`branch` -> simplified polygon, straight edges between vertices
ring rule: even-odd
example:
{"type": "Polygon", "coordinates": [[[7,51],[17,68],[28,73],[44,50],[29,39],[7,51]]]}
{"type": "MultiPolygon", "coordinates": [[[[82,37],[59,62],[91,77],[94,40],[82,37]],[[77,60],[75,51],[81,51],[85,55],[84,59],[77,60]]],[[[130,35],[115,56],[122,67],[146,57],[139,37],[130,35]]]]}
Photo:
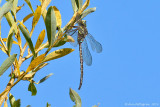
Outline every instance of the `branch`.
{"type": "MultiPolygon", "coordinates": [[[[74,25],[77,16],[82,14],[82,13],[89,5],[90,0],[86,0],[84,4],[80,10],[78,12],[74,13],[73,17],[71,19],[62,30],[62,32],[58,31],[60,32],[57,32],[56,36],[58,36],[58,38],[50,48],[48,48],[48,50],[44,53],[46,54],[50,51],[52,47],[54,47],[56,43],[60,41],[64,34],[70,29],[69,27],[74,25]]],[[[11,78],[8,84],[7,85],[6,89],[0,94],[0,106],[2,106],[2,104],[8,94],[12,87],[16,85],[28,72],[25,72],[25,73],[21,75],[15,83],[14,82],[15,79],[11,77],[11,78]]],[[[18,60],[20,67],[21,65],[24,61],[34,55],[32,53],[27,56],[24,58],[22,58],[27,46],[26,42],[20,54],[19,61],[18,60]]],[[[47,41],[44,45],[37,49],[36,53],[37,53],[41,50],[45,48],[46,45],[47,47],[48,43],[47,41]]],[[[4,47],[5,49],[6,51],[7,49],[1,37],[1,30],[0,33],[0,41],[4,47]]],[[[31,30],[30,35],[32,35],[33,31],[32,32],[31,30]]],[[[1,29],[1,25],[0,27],[1,29]]]]}

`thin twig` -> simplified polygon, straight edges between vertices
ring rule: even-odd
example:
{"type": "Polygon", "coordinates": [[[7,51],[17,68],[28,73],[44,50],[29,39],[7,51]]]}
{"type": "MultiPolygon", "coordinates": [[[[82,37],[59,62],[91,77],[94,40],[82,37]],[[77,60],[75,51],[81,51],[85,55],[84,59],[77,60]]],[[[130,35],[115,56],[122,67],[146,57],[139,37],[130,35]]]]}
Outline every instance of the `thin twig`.
{"type": "MultiPolygon", "coordinates": [[[[75,23],[76,19],[77,16],[82,14],[83,11],[88,7],[90,0],[86,0],[86,1],[80,10],[74,14],[70,21],[69,21],[63,29],[63,32],[59,32],[55,35],[59,37],[58,38],[50,48],[48,48],[47,52],[46,50],[46,55],[56,43],[60,41],[64,34],[66,33],[67,29],[75,23]]],[[[25,75],[29,72],[25,72],[25,73],[21,75],[15,83],[14,82],[14,78],[11,78],[6,88],[0,95],[0,106],[1,106],[4,100],[8,94],[12,87],[14,87],[25,75]]],[[[27,44],[26,42],[20,54],[19,60],[18,62],[20,66],[21,66],[21,65],[24,61],[32,56],[34,55],[32,53],[27,56],[24,58],[23,59],[23,55],[26,49],[27,45],[27,44]]],[[[48,45],[48,42],[46,42],[43,46],[38,49],[37,49],[36,53],[37,53],[41,50],[45,48],[44,47],[48,45]]],[[[1,30],[0,32],[0,40],[2,44],[2,46],[3,44],[6,51],[7,49],[1,37],[1,30]]],[[[33,31],[31,31],[30,35],[32,35],[33,31]]],[[[1,29],[1,25],[0,27],[1,29]]]]}

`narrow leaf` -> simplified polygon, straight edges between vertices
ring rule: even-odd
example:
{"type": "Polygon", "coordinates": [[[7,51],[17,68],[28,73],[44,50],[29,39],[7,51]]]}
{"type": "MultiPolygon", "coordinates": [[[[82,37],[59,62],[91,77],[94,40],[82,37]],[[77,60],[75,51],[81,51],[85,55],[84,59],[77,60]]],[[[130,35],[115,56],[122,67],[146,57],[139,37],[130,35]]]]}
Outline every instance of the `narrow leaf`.
{"type": "Polygon", "coordinates": [[[24,5],[24,4],[20,6],[17,6],[16,10],[16,14],[20,9],[21,11],[21,9],[24,5]]]}
{"type": "Polygon", "coordinates": [[[11,10],[13,11],[11,11],[15,19],[16,19],[16,12],[17,8],[18,0],[14,0],[13,2],[13,6],[11,10]]]}
{"type": "Polygon", "coordinates": [[[54,47],[58,47],[63,45],[68,41],[61,40],[55,44],[54,47]]]}
{"type": "Polygon", "coordinates": [[[41,6],[38,6],[34,14],[32,25],[32,29],[34,29],[34,28],[38,22],[40,18],[41,14],[41,6]]]}
{"type": "Polygon", "coordinates": [[[49,4],[50,4],[51,0],[42,0],[41,4],[42,6],[42,14],[46,9],[49,4]]]}
{"type": "MultiPolygon", "coordinates": [[[[5,14],[5,18],[6,18],[8,23],[11,28],[12,24],[16,23],[15,22],[12,16],[11,12],[7,12],[9,13],[5,14]]],[[[16,31],[15,30],[15,32],[16,32],[16,31]]]]}
{"type": "Polygon", "coordinates": [[[88,15],[89,14],[95,11],[96,11],[96,7],[92,8],[90,8],[86,10],[83,12],[82,13],[81,19],[82,17],[82,19],[88,15]]]}
{"type": "Polygon", "coordinates": [[[9,100],[11,107],[13,107],[13,105],[15,101],[15,100],[14,96],[10,93],[9,94],[9,100]]]}
{"type": "Polygon", "coordinates": [[[47,12],[46,8],[43,13],[42,12],[42,16],[45,23],[45,21],[47,12]]]}
{"type": "Polygon", "coordinates": [[[17,55],[18,54],[13,54],[13,55],[9,57],[4,61],[0,67],[0,76],[11,66],[15,59],[17,55]]]}
{"type": "Polygon", "coordinates": [[[12,49],[13,37],[12,39],[14,29],[17,27],[17,22],[11,25],[13,26],[11,27],[7,38],[7,46],[8,52],[10,55],[11,47],[12,49]]]}
{"type": "Polygon", "coordinates": [[[68,48],[63,48],[65,49],[60,49],[55,51],[51,53],[46,56],[43,62],[44,62],[56,59],[64,56],[74,51],[74,49],[68,48]]]}
{"type": "Polygon", "coordinates": [[[39,48],[43,41],[45,36],[45,30],[42,30],[41,33],[40,33],[35,46],[35,50],[39,48]]]}
{"type": "Polygon", "coordinates": [[[13,41],[12,35],[14,34],[12,32],[9,36],[8,34],[7,45],[8,52],[6,52],[10,55],[11,50],[13,41]]]}
{"type": "Polygon", "coordinates": [[[30,0],[25,0],[25,1],[28,5],[33,13],[34,13],[34,11],[31,4],[30,0]]]}
{"type": "MultiPolygon", "coordinates": [[[[5,42],[7,42],[7,38],[5,38],[1,39],[5,42]]],[[[11,42],[14,44],[18,44],[17,45],[19,44],[15,41],[11,42]]]]}
{"type": "Polygon", "coordinates": [[[47,63],[43,63],[41,64],[37,67],[35,67],[37,68],[32,71],[32,72],[36,72],[41,69],[47,65],[49,64],[47,63]]]}
{"type": "Polygon", "coordinates": [[[48,101],[46,107],[51,107],[51,104],[49,104],[48,101]]]}
{"type": "Polygon", "coordinates": [[[56,18],[54,10],[52,6],[50,7],[48,8],[50,9],[48,9],[46,17],[45,22],[47,33],[48,40],[49,44],[49,46],[52,46],[55,40],[56,30],[56,24],[57,26],[56,22],[56,18]]]}
{"type": "Polygon", "coordinates": [[[19,99],[15,101],[14,102],[13,107],[20,107],[21,103],[20,104],[20,99],[19,99]]]}
{"type": "MultiPolygon", "coordinates": [[[[13,18],[10,12],[9,12],[5,15],[5,19],[6,18],[8,23],[10,27],[16,23],[13,18]]],[[[21,48],[21,41],[20,32],[18,28],[19,27],[14,27],[15,36],[18,42],[18,44],[21,48]]]]}
{"type": "Polygon", "coordinates": [[[37,94],[37,90],[34,84],[35,83],[30,83],[28,87],[28,91],[31,91],[32,92],[32,96],[35,96],[37,94]]]}
{"type": "Polygon", "coordinates": [[[1,9],[0,10],[0,22],[2,18],[12,7],[13,5],[13,0],[11,0],[9,1],[3,5],[1,9]]]}
{"type": "Polygon", "coordinates": [[[75,107],[81,107],[81,99],[77,92],[76,92],[70,88],[70,92],[69,92],[71,100],[74,102],[75,102],[75,107]]]}
{"type": "Polygon", "coordinates": [[[39,56],[34,59],[30,64],[26,71],[27,72],[31,71],[32,70],[38,66],[38,65],[42,63],[45,57],[45,54],[43,54],[39,56]]]}
{"type": "Polygon", "coordinates": [[[22,23],[24,23],[25,22],[35,14],[31,13],[29,14],[23,18],[22,23]]]}
{"type": "Polygon", "coordinates": [[[28,44],[30,49],[35,57],[36,54],[35,53],[35,48],[34,50],[33,44],[31,40],[30,36],[26,29],[21,25],[19,25],[19,27],[22,33],[26,40],[28,44]]]}
{"type": "Polygon", "coordinates": [[[78,0],[79,2],[79,9],[81,9],[83,4],[83,0],[78,0]]]}
{"type": "Polygon", "coordinates": [[[18,19],[19,25],[17,26],[22,25],[27,31],[29,35],[30,32],[29,31],[22,21],[20,22],[18,19]]]}
{"type": "Polygon", "coordinates": [[[53,6],[56,18],[57,26],[58,27],[60,27],[61,29],[62,21],[60,11],[54,6],[53,6]]]}
{"type": "Polygon", "coordinates": [[[76,2],[76,0],[71,0],[73,10],[75,13],[78,9],[78,6],[76,2]]]}
{"type": "Polygon", "coordinates": [[[37,84],[41,83],[48,79],[49,77],[53,75],[53,73],[50,74],[41,79],[37,84]]]}
{"type": "Polygon", "coordinates": [[[51,0],[43,0],[42,2],[41,0],[42,9],[43,10],[41,10],[44,21],[45,23],[46,13],[47,15],[47,10],[46,9],[49,4],[50,4],[51,0]]]}

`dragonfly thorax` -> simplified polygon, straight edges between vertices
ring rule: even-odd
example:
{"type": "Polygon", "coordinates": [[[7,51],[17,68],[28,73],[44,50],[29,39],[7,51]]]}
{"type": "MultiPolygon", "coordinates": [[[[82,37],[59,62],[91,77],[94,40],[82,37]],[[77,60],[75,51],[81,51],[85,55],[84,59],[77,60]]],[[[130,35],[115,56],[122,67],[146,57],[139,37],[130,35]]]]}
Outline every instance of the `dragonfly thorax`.
{"type": "Polygon", "coordinates": [[[78,43],[82,43],[84,39],[88,34],[87,28],[84,26],[79,26],[78,31],[78,43]]]}

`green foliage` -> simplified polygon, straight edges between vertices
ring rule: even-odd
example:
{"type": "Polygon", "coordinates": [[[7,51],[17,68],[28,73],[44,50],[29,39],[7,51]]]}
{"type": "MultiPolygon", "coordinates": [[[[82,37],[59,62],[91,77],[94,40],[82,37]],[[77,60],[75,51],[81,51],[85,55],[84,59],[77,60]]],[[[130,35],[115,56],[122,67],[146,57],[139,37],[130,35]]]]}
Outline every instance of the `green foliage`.
{"type": "Polygon", "coordinates": [[[25,1],[28,5],[32,12],[34,13],[34,11],[31,4],[30,0],[25,0],[25,1]]]}
{"type": "Polygon", "coordinates": [[[35,54],[36,56],[35,51],[32,41],[30,37],[30,35],[25,28],[21,25],[19,25],[19,27],[21,31],[22,32],[24,37],[25,37],[27,44],[28,42],[29,47],[32,52],[35,57],[35,54]]]}
{"type": "Polygon", "coordinates": [[[82,17],[82,19],[88,15],[89,14],[96,11],[96,7],[92,8],[90,8],[86,10],[83,12],[82,13],[81,19],[82,17]]]}
{"type": "Polygon", "coordinates": [[[50,74],[41,79],[37,84],[39,84],[43,82],[49,78],[49,77],[53,75],[53,73],[50,73],[50,74]]]}
{"type": "Polygon", "coordinates": [[[32,96],[35,96],[37,94],[37,90],[34,84],[34,83],[31,82],[28,87],[28,91],[31,91],[32,92],[32,96]]]}
{"type": "Polygon", "coordinates": [[[48,101],[46,107],[51,107],[51,104],[49,104],[48,101]]]}
{"type": "Polygon", "coordinates": [[[50,8],[49,6],[47,13],[45,21],[46,28],[47,30],[47,34],[49,45],[49,47],[52,46],[55,40],[56,30],[56,24],[57,26],[56,22],[56,18],[54,10],[55,9],[51,6],[50,8]]]}
{"type": "Polygon", "coordinates": [[[16,100],[15,100],[14,96],[10,93],[9,94],[9,100],[11,107],[20,107],[20,99],[16,100]]]}
{"type": "Polygon", "coordinates": [[[70,90],[69,94],[72,101],[75,102],[75,105],[73,106],[77,107],[81,107],[81,99],[77,92],[76,92],[70,88],[70,90]]]}
{"type": "MultiPolygon", "coordinates": [[[[50,52],[51,49],[56,47],[60,47],[64,45],[65,43],[70,42],[74,42],[74,39],[70,36],[66,34],[67,31],[71,29],[71,27],[75,25],[77,23],[76,22],[75,18],[80,16],[81,19],[85,17],[96,10],[96,8],[91,8],[87,10],[84,10],[88,7],[90,0],[86,0],[86,1],[83,6],[83,0],[71,0],[72,5],[74,12],[74,14],[70,21],[62,28],[61,29],[62,21],[60,12],[57,7],[53,6],[50,6],[47,11],[46,9],[47,7],[51,1],[52,0],[40,0],[41,4],[41,5],[37,6],[37,9],[34,11],[31,3],[30,0],[25,0],[26,4],[28,5],[32,12],[25,16],[23,20],[19,21],[16,16],[18,11],[22,11],[26,12],[26,10],[23,10],[23,4],[22,6],[18,6],[18,0],[7,0],[7,1],[0,9],[0,22],[3,17],[5,17],[10,27],[10,29],[8,33],[8,36],[4,38],[1,38],[1,30],[0,33],[0,50],[5,53],[8,57],[2,64],[0,67],[0,76],[12,65],[13,65],[10,78],[11,78],[9,82],[10,85],[0,94],[0,99],[4,100],[7,96],[3,97],[4,93],[9,92],[15,85],[21,81],[25,80],[30,82],[28,89],[32,94],[30,95],[34,96],[37,94],[37,90],[35,86],[35,84],[39,84],[45,81],[52,75],[54,75],[52,73],[48,75],[43,78],[37,83],[34,81],[34,77],[39,70],[40,70],[48,64],[46,62],[60,58],[65,56],[69,54],[74,51],[74,49],[68,48],[64,48],[56,50],[52,52],[50,52]],[[36,34],[37,38],[37,39],[35,47],[33,46],[33,42],[31,38],[34,29],[38,22],[42,15],[42,17],[43,17],[46,29],[42,30],[38,37],[36,34]],[[20,68],[23,62],[32,57],[34,58],[32,59],[30,63],[26,70],[22,71],[20,68]],[[17,54],[10,55],[12,52],[12,45],[13,43],[17,45],[19,48],[18,58],[16,58],[17,54]],[[30,33],[28,29],[24,24],[24,22],[25,22],[32,17],[33,15],[31,30],[30,33]],[[46,43],[44,43],[45,33],[46,31],[48,40],[46,43]],[[45,52],[40,55],[39,56],[39,51],[44,50],[47,48],[45,52]],[[26,40],[21,40],[22,35],[21,35],[20,31],[21,31],[25,39],[26,40]],[[24,54],[27,50],[27,45],[28,47],[28,55],[25,56],[24,54]],[[25,43],[24,47],[21,43],[25,43]]],[[[70,96],[71,100],[75,103],[74,107],[81,107],[81,99],[77,92],[76,92],[70,88],[70,96]]],[[[9,100],[11,107],[20,107],[21,103],[20,104],[20,99],[16,100],[12,94],[9,94],[9,100]]],[[[47,103],[46,107],[51,107],[51,105],[47,103]]],[[[5,100],[5,104],[7,107],[7,100],[6,98],[5,100]]],[[[0,106],[2,105],[1,100],[0,102],[0,106]]],[[[29,107],[30,105],[26,106],[29,107]]]]}
{"type": "Polygon", "coordinates": [[[18,54],[13,54],[13,55],[9,57],[4,61],[0,67],[0,76],[11,66],[15,59],[17,55],[18,54]]]}
{"type": "Polygon", "coordinates": [[[1,9],[0,10],[0,22],[2,18],[9,10],[10,10],[13,4],[13,0],[11,0],[9,1],[3,5],[1,9]]]}

